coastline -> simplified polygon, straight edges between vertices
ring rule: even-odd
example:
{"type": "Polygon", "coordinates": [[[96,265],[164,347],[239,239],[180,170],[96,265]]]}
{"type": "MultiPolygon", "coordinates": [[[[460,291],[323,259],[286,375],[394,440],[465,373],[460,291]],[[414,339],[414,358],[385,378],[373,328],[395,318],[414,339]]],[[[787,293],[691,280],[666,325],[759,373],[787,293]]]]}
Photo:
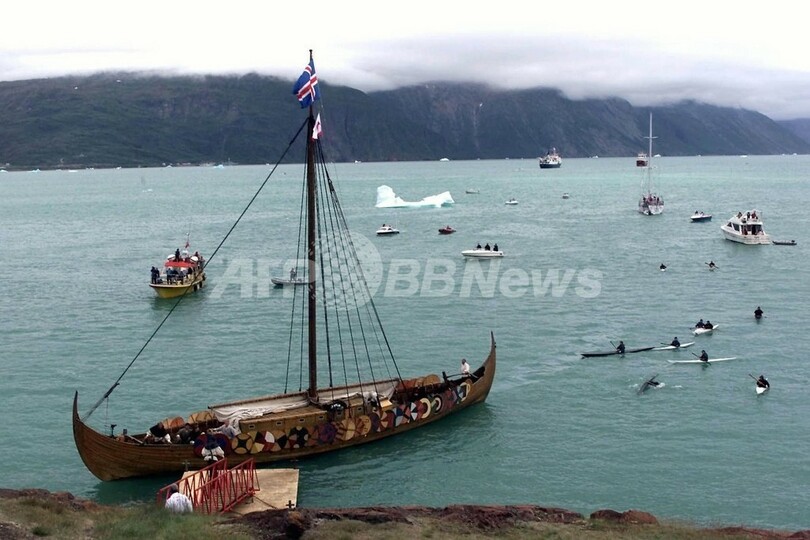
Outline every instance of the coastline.
{"type": "Polygon", "coordinates": [[[656,519],[652,514],[638,510],[617,511],[609,509],[596,510],[588,516],[562,508],[533,505],[455,505],[439,508],[420,506],[405,506],[350,508],[299,508],[291,510],[268,510],[244,515],[232,514],[223,516],[173,515],[149,503],[133,505],[102,505],[66,492],[52,492],[42,489],[0,489],[0,537],[12,540],[40,537],[69,538],[116,538],[125,535],[130,522],[138,528],[146,515],[153,530],[145,536],[178,537],[175,529],[193,530],[196,539],[220,538],[223,533],[232,538],[262,539],[304,538],[366,538],[439,537],[444,539],[465,538],[582,538],[605,539],[626,538],[717,539],[810,540],[810,530],[780,531],[734,526],[708,528],[656,519]]]}

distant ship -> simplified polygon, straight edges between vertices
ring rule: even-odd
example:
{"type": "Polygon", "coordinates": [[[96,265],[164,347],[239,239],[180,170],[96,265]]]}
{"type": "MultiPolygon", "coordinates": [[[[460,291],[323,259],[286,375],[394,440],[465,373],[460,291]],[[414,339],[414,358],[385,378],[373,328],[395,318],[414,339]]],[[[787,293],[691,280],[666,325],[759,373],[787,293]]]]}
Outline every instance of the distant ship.
{"type": "Polygon", "coordinates": [[[561,167],[562,162],[562,158],[557,152],[555,148],[551,148],[547,154],[539,159],[539,164],[540,168],[544,169],[553,168],[557,168],[561,167]]]}

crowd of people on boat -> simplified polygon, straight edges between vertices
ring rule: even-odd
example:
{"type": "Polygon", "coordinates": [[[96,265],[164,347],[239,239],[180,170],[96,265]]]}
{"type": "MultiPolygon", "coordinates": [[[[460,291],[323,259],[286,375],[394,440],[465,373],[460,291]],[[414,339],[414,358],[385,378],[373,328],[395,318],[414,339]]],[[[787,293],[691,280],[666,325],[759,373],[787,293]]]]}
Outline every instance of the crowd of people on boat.
{"type": "Polygon", "coordinates": [[[658,196],[651,194],[649,194],[643,198],[643,202],[648,205],[659,205],[663,204],[663,199],[658,196]]]}
{"type": "Polygon", "coordinates": [[[476,246],[477,251],[478,250],[491,251],[499,251],[498,245],[497,243],[492,246],[488,243],[487,242],[483,248],[479,242],[476,246]]]}
{"type": "Polygon", "coordinates": [[[737,218],[741,220],[742,223],[746,223],[747,221],[751,220],[755,221],[758,220],[758,216],[756,212],[756,210],[747,212],[746,213],[744,217],[742,212],[738,212],[737,214],[737,218]]]}
{"type": "MultiPolygon", "coordinates": [[[[190,265],[179,269],[172,266],[168,266],[165,271],[165,283],[170,284],[182,284],[188,276],[193,278],[194,274],[201,269],[204,261],[201,255],[196,250],[193,256],[189,255],[188,251],[181,252],[179,248],[175,251],[174,256],[170,258],[172,262],[184,262],[190,265]]],[[[164,284],[164,279],[161,275],[161,270],[153,265],[151,271],[151,284],[164,284]]]]}

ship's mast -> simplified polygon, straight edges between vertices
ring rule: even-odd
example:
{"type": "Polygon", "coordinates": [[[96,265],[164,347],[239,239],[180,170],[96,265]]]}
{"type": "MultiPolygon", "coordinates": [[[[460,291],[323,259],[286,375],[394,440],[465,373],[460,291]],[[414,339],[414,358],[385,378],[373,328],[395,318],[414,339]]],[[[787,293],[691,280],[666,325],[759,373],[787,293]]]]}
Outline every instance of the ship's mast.
{"type": "Polygon", "coordinates": [[[316,199],[317,192],[315,160],[316,141],[312,136],[315,124],[312,104],[310,105],[308,124],[306,135],[307,145],[307,172],[306,176],[307,186],[307,260],[308,268],[307,272],[308,284],[308,357],[309,379],[308,395],[310,399],[317,399],[317,352],[316,319],[317,312],[316,305],[316,199]]]}

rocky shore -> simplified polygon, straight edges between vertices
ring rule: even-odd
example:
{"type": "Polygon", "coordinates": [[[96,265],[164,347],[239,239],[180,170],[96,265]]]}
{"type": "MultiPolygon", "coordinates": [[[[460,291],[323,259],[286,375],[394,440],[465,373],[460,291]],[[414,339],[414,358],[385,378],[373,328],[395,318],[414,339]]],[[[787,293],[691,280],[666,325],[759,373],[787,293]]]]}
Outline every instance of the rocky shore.
{"type": "MultiPolygon", "coordinates": [[[[494,537],[503,538],[705,538],[777,540],[810,540],[810,530],[791,532],[765,530],[743,527],[699,528],[693,526],[662,523],[652,514],[638,510],[618,511],[607,509],[595,511],[587,517],[567,509],[529,505],[454,505],[442,508],[416,506],[277,510],[251,513],[243,516],[232,515],[209,519],[212,538],[236,531],[244,538],[266,539],[305,538],[374,538],[403,537],[478,538],[494,537]],[[339,530],[340,524],[353,523],[350,533],[339,530]],[[236,527],[230,532],[226,527],[236,527]]],[[[117,514],[131,511],[132,507],[113,507],[78,498],[69,493],[34,489],[13,490],[0,488],[0,539],[19,540],[45,537],[114,538],[96,522],[114,520],[117,514]],[[81,527],[78,536],[53,534],[40,524],[35,514],[26,514],[20,519],[19,506],[44,508],[50,514],[72,515],[81,527]]],[[[145,504],[148,511],[159,512],[151,505],[145,504]]]]}

